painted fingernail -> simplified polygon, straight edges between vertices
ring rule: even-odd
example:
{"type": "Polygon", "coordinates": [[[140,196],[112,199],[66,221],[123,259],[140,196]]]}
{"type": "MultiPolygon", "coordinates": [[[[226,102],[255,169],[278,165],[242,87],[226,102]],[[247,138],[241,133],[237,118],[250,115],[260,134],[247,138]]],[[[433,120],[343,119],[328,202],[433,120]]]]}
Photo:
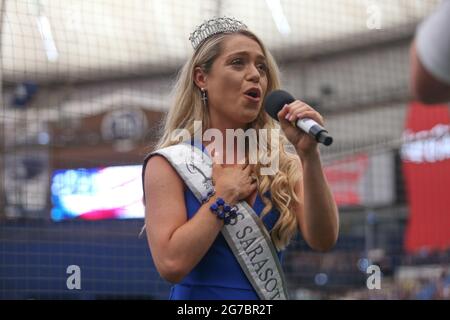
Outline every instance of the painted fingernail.
{"type": "Polygon", "coordinates": [[[295,115],[291,115],[289,119],[289,121],[291,121],[295,119],[295,115]]]}
{"type": "Polygon", "coordinates": [[[285,116],[286,121],[287,120],[289,120],[291,116],[289,113],[285,116]]]}

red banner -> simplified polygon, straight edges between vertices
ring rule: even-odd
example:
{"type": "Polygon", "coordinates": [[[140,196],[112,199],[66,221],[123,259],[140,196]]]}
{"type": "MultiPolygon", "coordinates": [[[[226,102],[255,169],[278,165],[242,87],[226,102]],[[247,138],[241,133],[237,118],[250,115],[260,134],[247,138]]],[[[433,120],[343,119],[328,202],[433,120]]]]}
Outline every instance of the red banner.
{"type": "Polygon", "coordinates": [[[405,249],[411,253],[422,249],[433,250],[441,250],[450,248],[450,124],[449,108],[447,105],[431,106],[424,106],[418,103],[412,103],[409,107],[405,128],[403,145],[401,151],[407,196],[409,204],[409,218],[405,240],[405,249]]]}
{"type": "Polygon", "coordinates": [[[324,171],[334,196],[336,202],[338,206],[342,206],[361,205],[363,202],[363,188],[362,183],[369,164],[369,157],[365,154],[358,154],[360,155],[351,156],[328,165],[324,167],[324,171]]]}

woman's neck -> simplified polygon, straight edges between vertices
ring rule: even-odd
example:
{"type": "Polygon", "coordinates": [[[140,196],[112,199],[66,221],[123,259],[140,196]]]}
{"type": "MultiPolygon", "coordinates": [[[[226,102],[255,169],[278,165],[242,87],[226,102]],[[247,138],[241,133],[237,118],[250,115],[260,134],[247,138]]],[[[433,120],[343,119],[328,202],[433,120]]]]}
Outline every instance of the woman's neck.
{"type": "Polygon", "coordinates": [[[238,138],[235,136],[236,130],[240,129],[244,131],[248,128],[248,124],[244,123],[238,123],[222,116],[216,113],[212,113],[210,116],[210,124],[209,128],[217,130],[221,133],[215,132],[211,132],[214,138],[210,140],[204,140],[205,135],[203,133],[202,142],[207,148],[210,155],[212,150],[213,149],[217,148],[218,155],[223,157],[222,163],[230,163],[228,162],[238,163],[238,155],[239,159],[245,158],[245,139],[243,147],[238,145],[238,138]],[[227,130],[231,132],[227,136],[227,130]],[[227,154],[230,158],[227,162],[227,154]],[[241,152],[238,154],[238,147],[241,152]],[[216,138],[222,141],[216,141],[216,138]]]}
{"type": "Polygon", "coordinates": [[[238,163],[240,159],[245,159],[245,139],[239,139],[234,135],[234,131],[231,131],[232,134],[227,135],[226,130],[231,128],[224,127],[220,128],[212,127],[210,128],[219,130],[220,134],[218,132],[214,133],[214,137],[209,140],[205,140],[205,135],[203,135],[202,143],[206,148],[209,154],[212,155],[212,151],[214,150],[214,155],[220,157],[222,163],[230,164],[233,163],[238,163]]]}

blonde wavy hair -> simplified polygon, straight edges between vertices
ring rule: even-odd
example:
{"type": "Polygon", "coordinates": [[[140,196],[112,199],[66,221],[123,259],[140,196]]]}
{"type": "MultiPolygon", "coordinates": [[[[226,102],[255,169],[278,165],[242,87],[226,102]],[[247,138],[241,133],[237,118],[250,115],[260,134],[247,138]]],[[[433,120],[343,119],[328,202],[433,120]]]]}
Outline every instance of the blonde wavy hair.
{"type": "MultiPolygon", "coordinates": [[[[223,42],[227,34],[217,34],[209,38],[197,48],[192,57],[188,60],[179,73],[172,95],[174,100],[164,120],[163,132],[154,149],[163,148],[180,142],[171,140],[172,132],[178,129],[187,129],[192,137],[194,136],[194,121],[202,121],[202,130],[210,129],[209,109],[203,105],[199,88],[194,84],[194,69],[199,66],[206,74],[210,72],[212,65],[221,52],[223,42]]],[[[298,227],[296,215],[293,209],[296,202],[300,201],[294,191],[294,185],[300,177],[300,173],[295,156],[286,152],[286,148],[292,146],[280,130],[279,141],[272,142],[269,133],[266,147],[271,156],[279,156],[279,171],[274,175],[260,175],[261,163],[257,163],[254,168],[257,179],[258,191],[265,205],[260,218],[265,216],[275,206],[281,215],[271,231],[271,238],[278,250],[284,249],[295,234],[298,227]],[[278,155],[272,154],[271,147],[272,143],[278,143],[278,155]],[[269,189],[271,194],[271,200],[264,195],[269,189]]],[[[258,37],[250,31],[245,30],[232,33],[246,36],[256,41],[260,46],[267,61],[267,72],[268,82],[267,93],[280,87],[279,70],[271,54],[266,49],[258,37]]],[[[248,124],[248,128],[254,128],[258,133],[258,129],[274,129],[279,128],[279,124],[274,121],[262,108],[255,120],[248,124]]],[[[257,146],[259,151],[259,140],[257,146]]]]}

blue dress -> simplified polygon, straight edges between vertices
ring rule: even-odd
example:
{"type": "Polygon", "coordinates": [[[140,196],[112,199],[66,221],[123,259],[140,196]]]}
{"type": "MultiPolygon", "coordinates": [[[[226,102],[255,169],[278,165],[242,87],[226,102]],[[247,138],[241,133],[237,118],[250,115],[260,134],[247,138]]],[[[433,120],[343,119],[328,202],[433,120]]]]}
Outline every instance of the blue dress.
{"type": "MultiPolygon", "coordinates": [[[[202,259],[182,281],[171,288],[170,300],[260,300],[245,275],[222,234],[220,232],[215,241],[202,259]]],[[[201,205],[192,192],[186,186],[184,195],[187,212],[187,218],[191,219],[199,209],[201,205]]],[[[279,216],[279,212],[275,209],[273,209],[264,217],[263,222],[268,231],[272,229],[279,216]]],[[[264,204],[258,193],[253,208],[255,212],[259,217],[264,207],[264,204]]],[[[282,251],[278,253],[278,258],[282,261],[282,251]]],[[[196,143],[199,148],[205,149],[203,145],[196,143]]],[[[270,196],[269,191],[266,195],[270,196]]]]}

